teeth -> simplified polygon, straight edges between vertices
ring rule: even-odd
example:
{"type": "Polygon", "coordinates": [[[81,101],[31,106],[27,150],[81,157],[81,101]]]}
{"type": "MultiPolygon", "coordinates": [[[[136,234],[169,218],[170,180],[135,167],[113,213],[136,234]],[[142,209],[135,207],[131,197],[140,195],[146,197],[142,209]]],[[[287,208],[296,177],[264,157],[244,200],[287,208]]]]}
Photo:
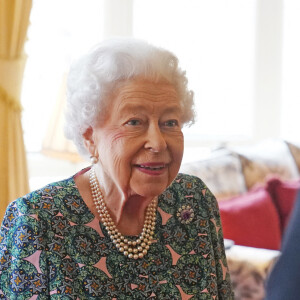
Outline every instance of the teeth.
{"type": "Polygon", "coordinates": [[[142,168],[144,168],[150,170],[160,170],[164,168],[164,166],[154,167],[150,167],[142,165],[139,166],[142,168]]]}

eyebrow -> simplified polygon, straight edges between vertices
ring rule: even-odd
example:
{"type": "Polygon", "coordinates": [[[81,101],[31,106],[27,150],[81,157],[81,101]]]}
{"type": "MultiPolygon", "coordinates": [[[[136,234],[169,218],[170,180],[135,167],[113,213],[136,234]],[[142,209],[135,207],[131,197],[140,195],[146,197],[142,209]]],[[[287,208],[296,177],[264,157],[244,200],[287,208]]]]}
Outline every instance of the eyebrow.
{"type": "MultiPolygon", "coordinates": [[[[128,103],[124,105],[123,105],[120,110],[121,114],[128,113],[126,112],[136,113],[141,112],[148,111],[145,107],[145,106],[139,104],[137,105],[132,103],[128,103]]],[[[164,109],[163,113],[182,113],[182,110],[179,105],[170,105],[164,109]]]]}

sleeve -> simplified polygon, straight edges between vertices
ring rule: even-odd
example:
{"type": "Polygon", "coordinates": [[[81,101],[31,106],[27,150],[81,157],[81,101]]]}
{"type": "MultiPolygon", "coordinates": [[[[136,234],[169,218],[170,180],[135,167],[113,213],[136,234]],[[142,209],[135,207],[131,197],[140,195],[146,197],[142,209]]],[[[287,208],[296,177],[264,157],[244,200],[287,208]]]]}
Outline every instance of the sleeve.
{"type": "Polygon", "coordinates": [[[37,218],[26,204],[26,198],[20,198],[8,205],[2,224],[0,231],[0,299],[29,299],[34,295],[41,294],[45,295],[47,288],[47,277],[41,273],[39,263],[39,258],[43,248],[42,242],[43,238],[43,231],[37,218]]]}
{"type": "Polygon", "coordinates": [[[218,293],[219,299],[229,300],[234,299],[234,296],[231,283],[224,245],[223,234],[220,216],[219,209],[217,201],[215,197],[207,187],[203,183],[202,193],[204,198],[204,202],[206,203],[209,214],[209,224],[212,244],[213,254],[216,266],[216,272],[218,288],[218,293]]]}

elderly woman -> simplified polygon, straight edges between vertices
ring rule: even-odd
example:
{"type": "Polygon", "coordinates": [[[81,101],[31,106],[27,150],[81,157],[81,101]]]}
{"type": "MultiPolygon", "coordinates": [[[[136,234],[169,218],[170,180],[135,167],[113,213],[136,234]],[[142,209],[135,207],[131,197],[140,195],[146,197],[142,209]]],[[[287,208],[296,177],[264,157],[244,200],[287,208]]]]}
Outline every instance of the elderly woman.
{"type": "Polygon", "coordinates": [[[66,136],[74,141],[81,155],[91,158],[92,166],[63,181],[52,183],[11,203],[6,212],[1,231],[0,284],[0,298],[17,299],[168,299],[233,299],[225,254],[220,219],[216,200],[204,183],[198,178],[178,173],[183,155],[183,139],[182,126],[194,122],[193,93],[187,89],[187,80],[184,72],[179,69],[177,58],[169,52],[137,40],[121,39],[107,41],[97,46],[74,65],[69,74],[66,136]]]}

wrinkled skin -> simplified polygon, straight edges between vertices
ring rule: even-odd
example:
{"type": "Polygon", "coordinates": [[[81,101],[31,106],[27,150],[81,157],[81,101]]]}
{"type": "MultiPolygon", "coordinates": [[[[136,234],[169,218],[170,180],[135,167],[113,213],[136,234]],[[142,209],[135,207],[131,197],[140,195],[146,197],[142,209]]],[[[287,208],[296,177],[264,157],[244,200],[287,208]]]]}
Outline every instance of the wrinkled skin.
{"type": "Polygon", "coordinates": [[[86,146],[91,154],[99,157],[99,161],[95,166],[97,177],[104,195],[106,203],[116,223],[128,233],[138,232],[143,223],[145,210],[152,198],[162,193],[170,184],[176,176],[180,167],[183,153],[182,114],[178,95],[173,86],[165,82],[155,83],[142,80],[124,82],[111,100],[111,108],[104,122],[88,129],[84,135],[86,146]],[[127,227],[132,223],[132,231],[127,227]]]}

